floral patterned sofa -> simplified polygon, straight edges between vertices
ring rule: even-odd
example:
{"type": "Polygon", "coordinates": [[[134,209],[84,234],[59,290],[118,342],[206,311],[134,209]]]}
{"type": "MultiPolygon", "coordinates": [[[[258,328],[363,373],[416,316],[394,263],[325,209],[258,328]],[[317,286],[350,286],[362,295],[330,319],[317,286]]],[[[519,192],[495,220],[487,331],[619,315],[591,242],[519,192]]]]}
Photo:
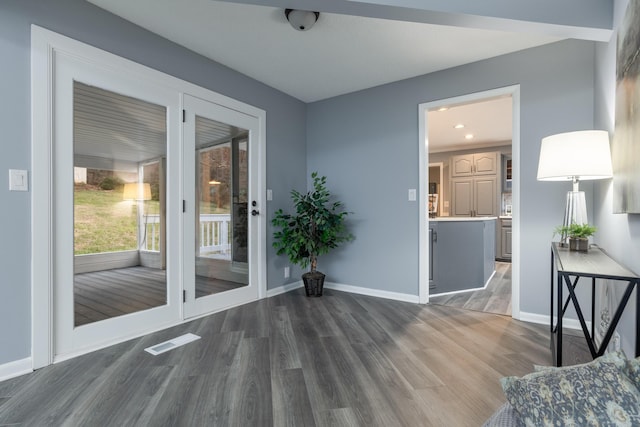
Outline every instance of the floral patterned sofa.
{"type": "Polygon", "coordinates": [[[546,426],[640,426],[640,357],[628,360],[621,351],[606,354],[588,363],[564,367],[536,367],[535,372],[522,377],[507,377],[500,380],[507,400],[482,427],[546,426]]]}

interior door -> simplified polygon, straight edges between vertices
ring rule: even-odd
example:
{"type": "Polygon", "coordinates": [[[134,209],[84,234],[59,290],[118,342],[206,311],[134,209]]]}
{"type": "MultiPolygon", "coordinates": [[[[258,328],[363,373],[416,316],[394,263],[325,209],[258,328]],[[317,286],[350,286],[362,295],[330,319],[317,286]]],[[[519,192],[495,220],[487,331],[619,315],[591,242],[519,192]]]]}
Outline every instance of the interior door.
{"type": "Polygon", "coordinates": [[[259,278],[260,216],[259,196],[258,151],[257,147],[259,122],[257,118],[223,106],[188,95],[184,95],[183,151],[184,188],[183,225],[184,263],[183,272],[185,317],[189,318],[259,299],[259,278]]]}
{"type": "Polygon", "coordinates": [[[54,205],[53,331],[54,361],[152,330],[180,321],[178,252],[171,249],[177,245],[179,226],[176,215],[167,209],[170,200],[178,198],[178,186],[168,177],[177,177],[179,170],[179,98],[175,92],[127,72],[62,54],[55,56],[53,162],[52,186],[54,205]]]}

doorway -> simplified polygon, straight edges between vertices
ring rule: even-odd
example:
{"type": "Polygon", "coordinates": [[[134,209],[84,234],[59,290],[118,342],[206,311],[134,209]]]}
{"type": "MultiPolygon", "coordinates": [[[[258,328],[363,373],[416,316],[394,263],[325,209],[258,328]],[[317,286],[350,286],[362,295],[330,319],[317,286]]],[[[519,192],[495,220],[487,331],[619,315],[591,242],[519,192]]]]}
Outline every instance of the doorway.
{"type": "MultiPolygon", "coordinates": [[[[429,230],[429,163],[442,162],[447,166],[447,161],[435,155],[430,156],[429,126],[436,124],[428,119],[428,111],[444,111],[452,107],[475,103],[488,99],[509,97],[511,104],[511,122],[512,126],[510,138],[512,166],[510,206],[512,206],[512,217],[511,221],[513,241],[512,263],[508,265],[497,264],[496,273],[493,278],[503,280],[509,277],[511,284],[511,316],[519,319],[519,253],[518,249],[519,233],[519,214],[518,209],[520,197],[519,186],[519,85],[426,103],[419,106],[419,132],[420,180],[419,184],[421,197],[420,212],[420,303],[426,303],[430,301],[429,279],[430,275],[429,261],[432,255],[430,251],[429,230]]],[[[440,194],[440,210],[446,216],[451,206],[450,196],[446,195],[446,187],[439,192],[445,193],[443,198],[440,194]]],[[[496,199],[500,204],[496,217],[503,213],[503,202],[497,193],[496,199]]],[[[491,144],[487,143],[481,151],[491,151],[491,144]]],[[[444,188],[448,182],[445,171],[444,188]]],[[[482,143],[475,146],[482,147],[482,143]]]]}

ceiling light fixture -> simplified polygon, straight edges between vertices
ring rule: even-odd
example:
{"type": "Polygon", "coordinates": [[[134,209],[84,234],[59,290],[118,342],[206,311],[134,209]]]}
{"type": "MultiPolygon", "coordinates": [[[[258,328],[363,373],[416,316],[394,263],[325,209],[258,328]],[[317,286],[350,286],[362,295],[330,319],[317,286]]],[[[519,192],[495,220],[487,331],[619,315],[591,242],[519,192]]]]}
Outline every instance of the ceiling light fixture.
{"type": "Polygon", "coordinates": [[[474,135],[472,134],[466,134],[465,137],[465,139],[469,140],[474,138],[474,135]]]}
{"type": "Polygon", "coordinates": [[[288,21],[292,27],[299,31],[306,31],[312,28],[317,21],[319,17],[319,12],[299,10],[293,9],[285,9],[285,16],[288,21]]]}
{"type": "Polygon", "coordinates": [[[439,112],[447,111],[450,108],[446,107],[441,107],[436,110],[439,112]]]}
{"type": "Polygon", "coordinates": [[[459,123],[461,124],[457,124],[453,127],[456,129],[461,129],[465,127],[464,124],[463,124],[459,123]]]}

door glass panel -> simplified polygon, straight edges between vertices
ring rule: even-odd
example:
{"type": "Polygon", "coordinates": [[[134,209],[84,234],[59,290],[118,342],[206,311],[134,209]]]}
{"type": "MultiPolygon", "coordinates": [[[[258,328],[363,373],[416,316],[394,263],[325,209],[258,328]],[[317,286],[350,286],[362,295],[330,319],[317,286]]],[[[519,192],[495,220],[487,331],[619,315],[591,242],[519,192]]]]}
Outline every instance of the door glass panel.
{"type": "Polygon", "coordinates": [[[248,285],[248,201],[248,167],[247,130],[196,115],[195,143],[196,155],[195,179],[197,205],[195,211],[195,245],[195,268],[196,298],[239,288],[248,285]]]}
{"type": "Polygon", "coordinates": [[[74,327],[167,304],[167,286],[165,270],[165,203],[164,198],[167,137],[165,107],[78,82],[74,82],[74,268],[74,327]]]}

